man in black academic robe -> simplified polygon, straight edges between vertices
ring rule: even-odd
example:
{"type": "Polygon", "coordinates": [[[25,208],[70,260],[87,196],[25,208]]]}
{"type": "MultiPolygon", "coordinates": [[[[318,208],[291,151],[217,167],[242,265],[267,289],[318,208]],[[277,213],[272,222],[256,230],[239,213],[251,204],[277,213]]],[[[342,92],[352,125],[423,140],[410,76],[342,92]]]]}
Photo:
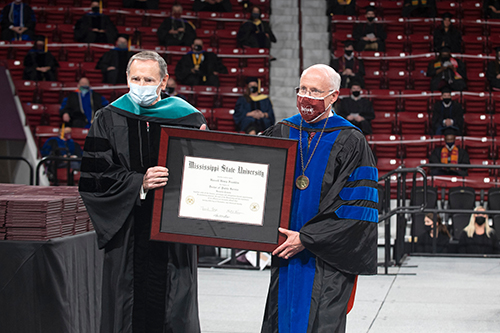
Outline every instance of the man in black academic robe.
{"type": "Polygon", "coordinates": [[[259,7],[253,6],[251,14],[251,19],[241,25],[237,35],[237,40],[239,45],[247,47],[256,48],[270,48],[271,42],[276,44],[277,40],[271,29],[269,22],[261,21],[261,12],[259,7]]]}
{"type": "Polygon", "coordinates": [[[404,17],[435,17],[437,12],[435,0],[404,0],[403,4],[402,15],[404,17]]]}
{"type": "Polygon", "coordinates": [[[333,52],[331,54],[331,60],[330,64],[341,76],[342,80],[341,84],[341,88],[346,88],[351,86],[354,81],[360,83],[361,87],[364,87],[364,80],[365,70],[364,63],[362,59],[358,59],[354,54],[354,42],[350,40],[344,41],[344,54],[340,57],[336,58],[333,52]]]}
{"type": "Polygon", "coordinates": [[[214,52],[208,52],[203,50],[203,41],[200,39],[195,39],[192,46],[192,50],[182,57],[176,66],[175,71],[176,78],[180,84],[192,86],[198,85],[219,86],[218,73],[227,74],[227,69],[214,52]]]}
{"type": "Polygon", "coordinates": [[[23,78],[24,80],[43,81],[57,81],[57,69],[59,65],[56,59],[50,52],[45,50],[45,37],[40,35],[36,37],[36,40],[34,46],[24,58],[24,67],[23,78]]]}
{"type": "Polygon", "coordinates": [[[433,107],[432,120],[432,128],[433,132],[430,134],[437,135],[442,135],[446,129],[454,129],[457,135],[461,135],[463,131],[464,117],[464,112],[460,103],[452,100],[451,91],[448,87],[442,88],[441,101],[436,101],[433,107]]]}
{"type": "Polygon", "coordinates": [[[134,54],[134,52],[128,50],[128,40],[123,36],[119,36],[116,41],[116,47],[108,52],[104,53],[97,63],[96,68],[101,70],[103,74],[103,82],[113,84],[127,84],[126,69],[129,60],[134,54]]]}
{"type": "Polygon", "coordinates": [[[492,90],[499,91],[500,89],[500,47],[496,47],[495,50],[495,58],[494,60],[489,62],[488,65],[487,69],[486,76],[489,82],[490,86],[492,90]]]}
{"type": "Polygon", "coordinates": [[[289,230],[280,228],[280,232],[287,236],[287,240],[274,251],[269,290],[262,329],[262,333],[311,332],[345,332],[346,316],[349,301],[353,299],[357,274],[377,274],[377,246],[378,198],[377,185],[378,175],[373,155],[363,134],[345,119],[331,112],[331,106],[338,97],[340,78],[334,70],[325,65],[314,65],[302,73],[297,103],[300,113],[284,120],[266,130],[265,135],[299,140],[295,172],[296,186],[294,186],[289,230]],[[304,121],[303,114],[309,113],[312,109],[324,112],[308,122],[304,121]],[[304,96],[313,96],[321,99],[315,107],[300,99],[304,96]],[[336,87],[331,84],[330,76],[336,76],[336,87]]]}
{"type": "Polygon", "coordinates": [[[385,52],[385,40],[387,36],[385,29],[383,25],[375,22],[376,15],[375,12],[375,7],[369,6],[366,10],[366,15],[367,23],[362,23],[356,24],[353,29],[353,37],[356,41],[356,45],[355,48],[357,52],[367,50],[385,52]]]}
{"type": "Polygon", "coordinates": [[[160,45],[171,46],[188,46],[192,45],[194,40],[196,37],[196,27],[190,22],[181,18],[182,12],[183,10],[181,5],[176,4],[172,6],[171,16],[165,19],[157,30],[157,34],[160,45]]]}
{"type": "Polygon", "coordinates": [[[118,34],[118,32],[115,26],[107,15],[100,13],[99,1],[92,1],[91,4],[92,11],[84,15],[76,22],[74,32],[75,41],[85,43],[109,43],[111,44],[115,42],[118,34]]]}
{"type": "Polygon", "coordinates": [[[466,80],[467,80],[465,64],[460,59],[452,57],[450,48],[447,46],[442,47],[438,56],[434,60],[429,63],[426,75],[431,78],[430,89],[432,91],[440,90],[447,85],[452,91],[464,91],[467,87],[466,80]]]}
{"type": "Polygon", "coordinates": [[[459,30],[455,28],[452,24],[451,19],[453,16],[449,13],[444,13],[443,16],[442,26],[434,30],[433,38],[434,40],[434,50],[438,51],[444,46],[448,46],[453,53],[462,53],[462,36],[459,30]]]}
{"type": "Polygon", "coordinates": [[[351,96],[343,98],[339,101],[339,107],[335,109],[338,114],[349,121],[355,126],[359,128],[365,135],[372,134],[371,122],[375,117],[375,115],[371,101],[361,96],[362,92],[361,85],[357,82],[353,82],[351,89],[351,96]]]}
{"type": "Polygon", "coordinates": [[[159,93],[166,87],[168,77],[166,63],[156,52],[143,51],[130,60],[129,85],[131,91],[98,112],[90,129],[84,146],[79,189],[97,234],[98,247],[105,250],[102,296],[101,333],[120,333],[124,332],[143,333],[170,332],[193,333],[200,332],[197,298],[197,263],[195,246],[183,244],[154,241],[149,240],[155,189],[167,185],[168,169],[157,165],[159,148],[161,125],[179,126],[204,129],[206,120],[201,113],[182,99],[175,97],[160,99],[159,93]],[[154,86],[156,99],[152,101],[140,91],[145,86],[154,86]]]}
{"type": "Polygon", "coordinates": [[[193,11],[223,12],[231,12],[232,10],[232,5],[230,1],[231,0],[195,0],[193,6],[193,11]]]}
{"type": "MultiPolygon", "coordinates": [[[[444,140],[446,145],[436,147],[431,153],[429,157],[429,163],[438,163],[451,165],[452,164],[470,164],[468,152],[464,149],[456,145],[456,131],[452,129],[446,129],[443,134],[445,135],[444,140]]],[[[468,176],[468,169],[448,168],[433,168],[430,173],[433,175],[449,175],[468,176]]]]}
{"type": "Polygon", "coordinates": [[[356,10],[356,0],[327,0],[327,15],[342,15],[355,16],[357,15],[356,10]]]}
{"type": "Polygon", "coordinates": [[[1,39],[9,41],[28,40],[33,40],[35,31],[36,21],[35,13],[29,5],[22,2],[22,0],[15,0],[15,1],[6,5],[2,10],[0,15],[1,29],[1,39]]]}

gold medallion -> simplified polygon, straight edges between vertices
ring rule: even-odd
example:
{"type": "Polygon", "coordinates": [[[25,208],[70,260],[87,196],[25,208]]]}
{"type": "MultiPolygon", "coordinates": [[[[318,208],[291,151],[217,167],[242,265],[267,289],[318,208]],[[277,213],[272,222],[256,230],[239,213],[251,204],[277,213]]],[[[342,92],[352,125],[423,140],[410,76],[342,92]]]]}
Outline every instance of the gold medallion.
{"type": "Polygon", "coordinates": [[[296,185],[298,189],[303,190],[304,190],[308,187],[309,183],[309,180],[307,176],[303,175],[302,175],[298,177],[297,177],[296,181],[296,185]]]}

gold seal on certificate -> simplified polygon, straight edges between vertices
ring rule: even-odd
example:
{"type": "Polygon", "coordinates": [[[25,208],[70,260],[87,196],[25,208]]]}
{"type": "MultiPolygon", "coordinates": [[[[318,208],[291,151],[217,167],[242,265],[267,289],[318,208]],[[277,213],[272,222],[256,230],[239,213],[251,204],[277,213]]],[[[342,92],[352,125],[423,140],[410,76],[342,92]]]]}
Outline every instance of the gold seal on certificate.
{"type": "Polygon", "coordinates": [[[185,156],[182,176],[180,205],[178,217],[256,225],[263,225],[264,211],[267,189],[269,164],[264,164],[185,156]]]}
{"type": "Polygon", "coordinates": [[[303,175],[302,175],[298,177],[297,177],[296,181],[296,185],[298,189],[303,190],[307,188],[309,184],[309,180],[307,176],[303,175]]]}

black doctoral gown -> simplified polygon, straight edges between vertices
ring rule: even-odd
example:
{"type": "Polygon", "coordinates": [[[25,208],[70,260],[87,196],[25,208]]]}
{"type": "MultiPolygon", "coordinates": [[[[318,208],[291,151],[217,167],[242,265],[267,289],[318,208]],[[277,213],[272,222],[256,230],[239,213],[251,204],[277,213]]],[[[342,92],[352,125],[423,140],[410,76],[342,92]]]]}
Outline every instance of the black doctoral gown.
{"type": "MultiPolygon", "coordinates": [[[[1,19],[1,39],[10,41],[18,37],[18,34],[9,29],[10,26],[13,25],[10,14],[13,3],[9,3],[2,10],[0,15],[1,19]]],[[[29,28],[24,33],[29,39],[27,40],[32,40],[34,37],[36,22],[36,18],[34,12],[28,4],[24,3],[22,4],[24,27],[29,28]]]]}
{"type": "Polygon", "coordinates": [[[169,17],[164,20],[160,26],[157,31],[158,40],[160,45],[171,46],[191,46],[193,42],[196,37],[196,33],[195,28],[192,23],[183,19],[178,19],[171,17],[169,17]],[[180,28],[184,28],[185,32],[173,35],[168,32],[172,29],[176,30],[180,28]]]}
{"type": "Polygon", "coordinates": [[[56,70],[59,65],[56,59],[49,51],[45,52],[41,52],[36,50],[30,50],[24,59],[24,67],[23,78],[24,80],[43,81],[57,81],[57,75],[56,70]],[[44,73],[35,69],[38,67],[45,67],[47,66],[51,67],[51,69],[44,73]]]}
{"type": "Polygon", "coordinates": [[[190,52],[183,56],[176,66],[175,71],[176,78],[180,84],[193,86],[196,85],[202,85],[219,86],[219,80],[218,76],[212,73],[217,72],[223,74],[227,74],[227,69],[214,52],[202,52],[201,55],[203,58],[200,65],[199,72],[193,74],[191,71],[195,66],[193,60],[193,53],[190,52]]]}
{"type": "Polygon", "coordinates": [[[105,251],[104,271],[103,275],[101,333],[152,333],[156,332],[195,333],[200,331],[197,300],[197,270],[196,247],[191,245],[153,241],[149,240],[154,191],[148,192],[145,200],[140,200],[140,191],[145,173],[148,168],[157,165],[159,147],[160,125],[168,125],[198,128],[206,122],[202,114],[180,98],[172,97],[159,101],[154,107],[141,108],[126,95],[97,112],[85,143],[79,189],[97,234],[99,247],[105,251]]]}
{"type": "Polygon", "coordinates": [[[372,104],[368,99],[361,98],[357,101],[349,97],[347,97],[340,100],[339,107],[336,107],[336,110],[341,117],[347,118],[350,114],[355,113],[365,118],[365,120],[360,122],[353,120],[351,122],[352,124],[361,129],[364,134],[372,134],[371,120],[375,118],[375,115],[372,104]]]}
{"type": "Polygon", "coordinates": [[[78,20],[75,25],[74,34],[75,41],[85,43],[106,43],[113,44],[117,38],[118,32],[115,26],[107,15],[100,14],[88,13],[78,20]],[[102,30],[105,30],[105,33],[97,33],[91,30],[95,28],[102,30]]]}
{"type": "Polygon", "coordinates": [[[241,25],[237,35],[237,38],[239,45],[254,48],[270,48],[270,43],[272,42],[276,44],[277,40],[271,29],[271,28],[268,22],[262,21],[257,25],[252,21],[247,21],[241,25]],[[266,36],[268,33],[269,37],[266,36]]]}
{"type": "Polygon", "coordinates": [[[352,299],[356,276],[360,274],[377,274],[377,246],[378,198],[377,185],[378,175],[373,155],[362,133],[350,123],[338,115],[330,116],[326,125],[324,119],[314,124],[301,123],[301,115],[295,115],[267,129],[264,135],[301,140],[295,171],[295,178],[302,174],[300,149],[302,145],[304,162],[312,158],[304,173],[310,180],[308,187],[303,190],[294,187],[291,218],[289,230],[300,231],[300,239],[305,249],[287,261],[274,256],[269,290],[262,329],[263,333],[309,332],[319,333],[341,332],[345,325],[345,316],[348,309],[348,301],[352,299]],[[308,149],[308,132],[316,132],[308,149]],[[320,137],[323,127],[325,132],[320,137]]]}
{"type": "Polygon", "coordinates": [[[120,49],[116,48],[103,54],[103,55],[99,60],[96,66],[96,69],[100,69],[103,74],[103,82],[113,84],[127,84],[126,72],[126,68],[129,60],[135,53],[126,49],[120,49]],[[115,70],[107,70],[108,67],[115,67],[115,70]]]}
{"type": "Polygon", "coordinates": [[[486,76],[490,84],[490,87],[495,90],[500,90],[500,79],[496,77],[500,72],[500,64],[499,62],[495,60],[496,61],[489,61],[487,69],[486,76]]]}
{"type": "Polygon", "coordinates": [[[448,31],[446,32],[443,27],[435,30],[433,35],[434,43],[434,47],[436,51],[439,51],[442,46],[448,46],[451,50],[452,53],[462,53],[462,37],[461,33],[457,29],[452,26],[450,26],[448,31]]]}
{"type": "Polygon", "coordinates": [[[349,88],[351,81],[358,81],[363,88],[365,84],[364,79],[365,72],[364,61],[353,56],[351,59],[348,59],[343,55],[337,58],[332,52],[331,57],[330,66],[336,70],[341,76],[341,88],[349,88]],[[349,69],[356,75],[352,76],[342,74],[347,69],[349,69]]]}
{"type": "Polygon", "coordinates": [[[370,34],[374,34],[377,39],[375,42],[379,45],[377,51],[385,51],[385,40],[387,36],[384,26],[382,24],[374,23],[369,24],[367,23],[359,23],[354,26],[353,31],[353,37],[356,41],[355,48],[356,51],[362,51],[366,48],[364,47],[371,42],[362,40],[362,38],[370,34]]]}
{"type": "Polygon", "coordinates": [[[445,107],[442,101],[438,101],[433,105],[432,122],[433,135],[442,135],[445,128],[447,128],[443,124],[444,119],[452,119],[453,123],[452,128],[455,129],[457,135],[461,135],[463,131],[464,117],[464,112],[461,104],[455,101],[451,101],[451,105],[449,107],[445,107]]]}

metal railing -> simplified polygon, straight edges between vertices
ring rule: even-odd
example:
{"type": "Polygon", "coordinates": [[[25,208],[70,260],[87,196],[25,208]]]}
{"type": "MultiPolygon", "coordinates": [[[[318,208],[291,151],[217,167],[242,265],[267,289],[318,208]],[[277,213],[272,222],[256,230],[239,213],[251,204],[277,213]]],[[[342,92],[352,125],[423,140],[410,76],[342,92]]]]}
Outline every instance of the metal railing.
{"type": "MultiPolygon", "coordinates": [[[[50,161],[67,162],[65,167],[67,170],[67,184],[70,186],[74,185],[73,170],[70,162],[81,162],[82,159],[78,157],[72,157],[52,156],[46,156],[40,160],[36,167],[36,178],[35,185],[39,185],[39,180],[40,176],[39,174],[41,166],[46,163],[50,161]]],[[[57,172],[57,166],[54,166],[55,181],[55,185],[58,185],[57,172]]]]}
{"type": "Polygon", "coordinates": [[[20,156],[0,156],[0,160],[16,160],[25,162],[28,166],[29,168],[29,185],[33,185],[33,180],[34,176],[33,171],[33,167],[29,161],[25,158],[20,156]]]}

